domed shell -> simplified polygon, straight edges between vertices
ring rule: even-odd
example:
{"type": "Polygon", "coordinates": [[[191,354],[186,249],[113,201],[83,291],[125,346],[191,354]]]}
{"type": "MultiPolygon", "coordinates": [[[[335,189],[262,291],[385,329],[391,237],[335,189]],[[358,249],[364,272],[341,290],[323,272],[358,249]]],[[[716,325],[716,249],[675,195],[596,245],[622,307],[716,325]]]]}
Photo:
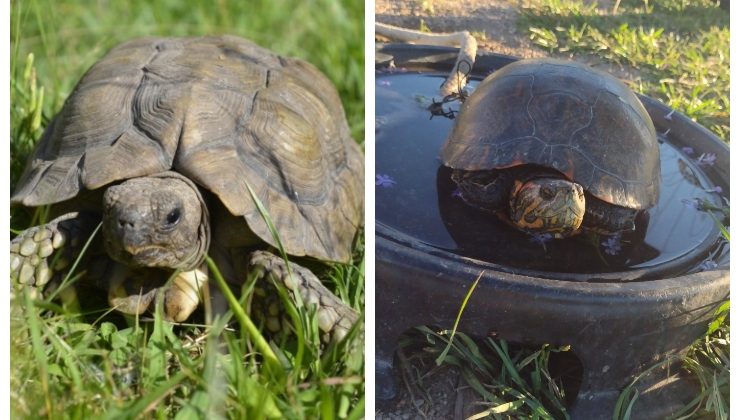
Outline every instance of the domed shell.
{"type": "Polygon", "coordinates": [[[471,170],[501,169],[526,164],[535,164],[556,169],[598,198],[610,203],[634,209],[646,209],[656,204],[659,195],[660,173],[659,150],[654,127],[648,113],[634,93],[624,84],[612,76],[579,63],[552,59],[521,60],[507,65],[483,80],[463,105],[453,130],[442,148],[441,159],[446,166],[456,169],[471,170]]]}
{"type": "Polygon", "coordinates": [[[89,69],[44,134],[32,156],[10,202],[31,206],[51,204],[75,197],[83,189],[92,190],[122,180],[174,169],[215,194],[232,214],[243,216],[251,229],[265,242],[276,245],[248,191],[249,185],[269,211],[287,253],[343,262],[350,259],[352,241],[362,218],[364,169],[361,151],[350,135],[341,103],[333,85],[314,66],[300,60],[281,57],[246,40],[230,36],[194,38],[148,38],[120,44],[89,69]]]}

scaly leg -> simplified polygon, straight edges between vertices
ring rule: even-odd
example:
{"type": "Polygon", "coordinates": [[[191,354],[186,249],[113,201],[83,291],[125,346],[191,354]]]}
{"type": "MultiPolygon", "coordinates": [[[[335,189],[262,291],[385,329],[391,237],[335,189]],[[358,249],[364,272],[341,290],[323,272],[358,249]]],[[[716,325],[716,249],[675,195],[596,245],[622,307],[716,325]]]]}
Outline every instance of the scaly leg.
{"type": "Polygon", "coordinates": [[[73,212],[63,215],[43,225],[32,227],[22,232],[10,242],[10,273],[12,281],[19,287],[29,287],[37,291],[41,291],[57,273],[66,268],[79,254],[86,241],[99,221],[93,214],[73,212]]]}
{"type": "MultiPolygon", "coordinates": [[[[289,275],[288,268],[284,260],[277,256],[265,251],[256,251],[251,254],[248,269],[252,275],[256,274],[262,278],[269,276],[283,284],[291,291],[298,292],[305,304],[318,306],[317,310],[318,322],[321,331],[331,336],[332,340],[339,341],[347,334],[359,317],[357,313],[343,302],[324,286],[320,281],[310,270],[294,263],[289,264],[293,276],[289,275]]],[[[268,315],[273,316],[277,315],[277,311],[272,309],[271,305],[268,309],[268,315]]],[[[268,316],[267,327],[273,331],[278,324],[271,327],[272,322],[268,316]]]]}

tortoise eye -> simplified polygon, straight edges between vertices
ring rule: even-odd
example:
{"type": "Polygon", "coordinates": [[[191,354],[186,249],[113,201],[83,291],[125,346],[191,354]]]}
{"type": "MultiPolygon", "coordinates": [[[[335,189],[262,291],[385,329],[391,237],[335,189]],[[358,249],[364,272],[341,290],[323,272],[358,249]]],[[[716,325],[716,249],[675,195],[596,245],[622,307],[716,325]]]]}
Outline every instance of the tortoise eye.
{"type": "Polygon", "coordinates": [[[178,223],[180,219],[181,213],[179,208],[176,208],[169,213],[166,218],[166,225],[169,226],[173,226],[178,223]]]}
{"type": "Polygon", "coordinates": [[[545,186],[540,189],[540,195],[542,199],[549,200],[553,199],[555,197],[555,193],[552,189],[552,188],[545,186]]]}

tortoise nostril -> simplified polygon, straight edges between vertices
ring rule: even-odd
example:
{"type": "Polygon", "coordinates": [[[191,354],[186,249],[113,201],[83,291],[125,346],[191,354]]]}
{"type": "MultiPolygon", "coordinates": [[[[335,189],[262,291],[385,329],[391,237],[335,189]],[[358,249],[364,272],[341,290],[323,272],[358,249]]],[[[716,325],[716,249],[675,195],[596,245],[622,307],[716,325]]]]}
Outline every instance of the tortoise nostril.
{"type": "Polygon", "coordinates": [[[118,223],[119,227],[122,228],[133,228],[134,226],[135,225],[133,221],[130,221],[123,218],[119,218],[118,223]]]}

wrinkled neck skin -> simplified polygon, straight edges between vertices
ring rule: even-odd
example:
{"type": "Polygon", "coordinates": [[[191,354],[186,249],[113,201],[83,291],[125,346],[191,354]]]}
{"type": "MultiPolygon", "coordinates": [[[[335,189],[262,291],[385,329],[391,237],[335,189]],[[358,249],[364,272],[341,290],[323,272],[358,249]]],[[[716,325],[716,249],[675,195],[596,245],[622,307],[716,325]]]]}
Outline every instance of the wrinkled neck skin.
{"type": "Polygon", "coordinates": [[[131,179],[107,189],[103,198],[103,237],[107,252],[115,260],[129,266],[138,267],[159,267],[186,271],[194,269],[203,262],[210,243],[210,229],[208,209],[201,193],[193,182],[177,173],[169,171],[145,177],[131,179]]]}
{"type": "Polygon", "coordinates": [[[536,233],[548,233],[556,237],[566,237],[576,234],[581,226],[585,212],[586,204],[583,189],[579,184],[560,178],[547,176],[515,181],[510,193],[510,220],[518,228],[525,231],[536,233]]]}

